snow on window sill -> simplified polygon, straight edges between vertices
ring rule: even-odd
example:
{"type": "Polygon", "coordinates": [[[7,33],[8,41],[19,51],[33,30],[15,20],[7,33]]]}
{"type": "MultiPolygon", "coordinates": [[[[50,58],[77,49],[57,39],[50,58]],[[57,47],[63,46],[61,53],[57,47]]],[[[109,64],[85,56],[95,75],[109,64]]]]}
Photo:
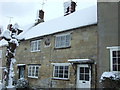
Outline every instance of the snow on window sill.
{"type": "Polygon", "coordinates": [[[29,78],[33,78],[38,79],[38,77],[32,76],[28,76],[29,78]]]}
{"type": "Polygon", "coordinates": [[[34,51],[30,51],[33,52],[40,52],[42,50],[36,50],[34,51]]]}
{"type": "Polygon", "coordinates": [[[52,77],[52,79],[59,80],[69,80],[69,78],[64,78],[52,77]]]}

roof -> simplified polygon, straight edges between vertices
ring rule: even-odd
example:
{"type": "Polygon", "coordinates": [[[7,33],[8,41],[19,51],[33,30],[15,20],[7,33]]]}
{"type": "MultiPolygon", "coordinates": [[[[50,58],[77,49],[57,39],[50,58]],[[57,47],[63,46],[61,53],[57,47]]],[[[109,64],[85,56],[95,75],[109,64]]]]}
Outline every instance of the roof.
{"type": "Polygon", "coordinates": [[[93,6],[79,10],[75,12],[70,14],[71,15],[64,16],[48,21],[41,23],[34,27],[30,29],[18,36],[18,38],[24,38],[25,40],[34,38],[46,35],[53,34],[59,32],[65,31],[75,28],[86,26],[94,24],[97,24],[97,7],[98,6],[94,5],[93,6]]]}

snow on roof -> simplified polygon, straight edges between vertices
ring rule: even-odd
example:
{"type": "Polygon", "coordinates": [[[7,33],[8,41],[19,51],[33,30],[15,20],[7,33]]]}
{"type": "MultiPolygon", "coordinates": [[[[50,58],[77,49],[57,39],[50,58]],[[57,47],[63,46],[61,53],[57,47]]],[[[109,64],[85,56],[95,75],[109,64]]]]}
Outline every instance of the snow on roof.
{"type": "Polygon", "coordinates": [[[90,59],[69,59],[68,62],[75,63],[94,63],[94,61],[90,59]]]}
{"type": "Polygon", "coordinates": [[[23,38],[27,40],[28,39],[34,38],[37,37],[51,34],[59,32],[64,31],[75,28],[79,27],[88,26],[86,25],[96,24],[97,22],[97,6],[95,5],[84,9],[82,9],[80,10],[70,14],[70,15],[59,17],[59,18],[48,21],[41,23],[27,31],[28,32],[23,32],[23,34],[19,35],[18,39],[19,38],[23,38]]]}
{"type": "Polygon", "coordinates": [[[8,45],[8,42],[6,40],[2,39],[1,41],[0,39],[0,47],[3,46],[8,45]]]}
{"type": "Polygon", "coordinates": [[[17,66],[25,66],[27,64],[17,64],[17,66]]]}
{"type": "Polygon", "coordinates": [[[31,24],[26,25],[21,28],[23,28],[23,32],[18,35],[17,37],[18,39],[22,39],[24,38],[20,36],[24,36],[22,35],[31,29],[31,28],[35,26],[35,23],[31,23],[31,24]]]}
{"type": "Polygon", "coordinates": [[[105,80],[105,78],[109,78],[115,80],[120,79],[120,72],[104,72],[101,77],[100,80],[105,80]]]}
{"type": "Polygon", "coordinates": [[[32,28],[35,24],[36,23],[32,23],[27,25],[26,25],[22,27],[24,32],[25,31],[26,31],[32,28]]]}

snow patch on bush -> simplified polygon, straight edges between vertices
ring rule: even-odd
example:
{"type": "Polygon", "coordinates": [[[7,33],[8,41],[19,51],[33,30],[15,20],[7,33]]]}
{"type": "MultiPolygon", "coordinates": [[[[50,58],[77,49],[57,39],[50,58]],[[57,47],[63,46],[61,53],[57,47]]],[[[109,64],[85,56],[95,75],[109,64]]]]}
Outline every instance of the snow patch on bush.
{"type": "Polygon", "coordinates": [[[23,78],[22,78],[18,80],[16,86],[16,88],[27,88],[28,86],[28,81],[23,78]]]}
{"type": "Polygon", "coordinates": [[[104,72],[101,77],[100,80],[102,80],[102,81],[106,79],[107,78],[114,80],[120,80],[120,72],[104,72]]]}

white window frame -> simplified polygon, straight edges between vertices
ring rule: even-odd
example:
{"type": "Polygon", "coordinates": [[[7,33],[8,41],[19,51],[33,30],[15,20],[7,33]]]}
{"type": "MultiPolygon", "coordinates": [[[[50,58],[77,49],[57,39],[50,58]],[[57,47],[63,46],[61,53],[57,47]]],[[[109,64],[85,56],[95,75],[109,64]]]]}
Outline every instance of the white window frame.
{"type": "Polygon", "coordinates": [[[65,33],[67,34],[63,34],[57,35],[55,37],[55,48],[64,48],[72,46],[71,45],[71,33],[65,33]],[[69,36],[68,42],[66,37],[67,36],[69,36]],[[64,37],[64,40],[61,40],[62,37],[64,37]],[[60,40],[57,40],[58,37],[60,40]],[[67,44],[68,43],[68,46],[67,44]]]}
{"type": "Polygon", "coordinates": [[[35,41],[31,41],[31,46],[30,44],[31,50],[31,52],[36,52],[41,50],[40,46],[41,48],[41,40],[33,40],[35,41]]]}
{"type": "MultiPolygon", "coordinates": [[[[70,63],[52,63],[54,67],[53,70],[53,79],[58,79],[65,80],[69,80],[70,70],[70,63]],[[64,66],[62,67],[68,66],[68,78],[64,78],[64,74],[66,73],[63,73],[63,78],[57,77],[54,76],[55,72],[55,66],[59,66],[57,67],[64,66]]],[[[62,71],[65,71],[65,67],[64,70],[62,71]]],[[[58,70],[59,72],[59,69],[58,70]]]]}
{"type": "MultiPolygon", "coordinates": [[[[110,50],[110,70],[113,71],[113,53],[112,55],[113,51],[120,51],[120,46],[111,46],[113,47],[108,47],[106,48],[110,50]]],[[[115,72],[116,72],[116,71],[115,70],[115,72]]],[[[118,72],[118,71],[117,70],[117,72],[118,72]]]]}
{"type": "Polygon", "coordinates": [[[39,74],[39,70],[40,66],[38,65],[29,65],[28,68],[28,77],[31,78],[38,78],[39,74]],[[38,76],[36,76],[36,68],[38,68],[38,76]],[[33,68],[35,68],[34,71],[33,73],[33,68]],[[31,67],[31,72],[30,70],[31,67]]]}
{"type": "Polygon", "coordinates": [[[2,57],[2,50],[0,50],[0,60],[2,57]]]}

